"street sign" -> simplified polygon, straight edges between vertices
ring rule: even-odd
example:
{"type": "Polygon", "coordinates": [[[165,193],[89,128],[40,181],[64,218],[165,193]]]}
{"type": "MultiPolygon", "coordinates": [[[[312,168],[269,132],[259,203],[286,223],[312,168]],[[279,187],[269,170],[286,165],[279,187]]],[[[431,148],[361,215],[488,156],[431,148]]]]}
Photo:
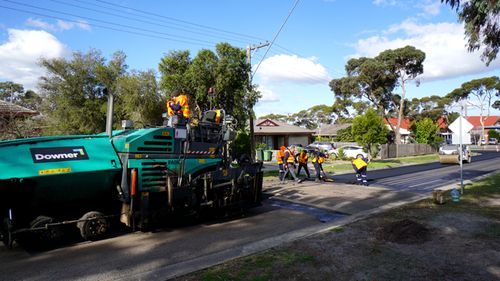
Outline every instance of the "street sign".
{"type": "Polygon", "coordinates": [[[458,135],[463,135],[469,132],[474,126],[467,120],[461,116],[460,116],[453,122],[448,126],[448,130],[449,129],[454,133],[458,135]],[[460,123],[460,118],[461,120],[461,126],[460,123]]]}
{"type": "Polygon", "coordinates": [[[452,137],[452,143],[455,144],[471,144],[471,137],[469,133],[468,133],[474,126],[467,120],[461,116],[460,116],[453,122],[448,126],[448,130],[449,129],[453,132],[452,137]]]}
{"type": "MultiPolygon", "coordinates": [[[[464,133],[466,134],[462,134],[462,144],[467,145],[465,144],[469,145],[472,144],[471,139],[471,134],[469,133],[464,133]]],[[[457,134],[453,133],[452,136],[452,144],[459,144],[460,142],[460,136],[457,134]]]]}

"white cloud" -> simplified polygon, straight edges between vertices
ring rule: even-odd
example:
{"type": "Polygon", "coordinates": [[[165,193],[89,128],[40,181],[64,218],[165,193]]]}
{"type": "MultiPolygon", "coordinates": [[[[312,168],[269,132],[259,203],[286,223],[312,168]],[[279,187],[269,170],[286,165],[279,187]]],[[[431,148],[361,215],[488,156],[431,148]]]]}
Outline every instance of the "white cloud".
{"type": "Polygon", "coordinates": [[[418,6],[419,7],[423,10],[425,15],[429,15],[434,16],[438,15],[442,6],[441,2],[436,0],[428,0],[418,6]]]}
{"type": "Polygon", "coordinates": [[[397,3],[397,1],[395,0],[374,0],[373,3],[375,5],[396,5],[397,3]]]}
{"type": "Polygon", "coordinates": [[[25,23],[25,24],[29,26],[36,27],[47,30],[56,30],[56,27],[52,24],[48,23],[38,19],[28,18],[25,23]]]}
{"type": "Polygon", "coordinates": [[[450,23],[422,24],[409,20],[397,25],[391,27],[380,35],[360,40],[355,44],[356,54],[350,57],[359,57],[361,56],[372,57],[387,49],[394,49],[410,45],[425,52],[426,56],[424,63],[424,74],[421,76],[422,80],[438,80],[489,71],[500,66],[500,59],[491,63],[488,69],[480,59],[481,50],[469,54],[466,48],[466,41],[464,38],[464,27],[460,24],[450,23]]]}
{"type": "Polygon", "coordinates": [[[264,60],[257,72],[260,78],[264,83],[283,82],[290,82],[308,84],[316,84],[327,83],[330,79],[326,70],[321,64],[315,62],[316,58],[301,58],[294,55],[293,56],[287,55],[276,55],[264,60]]]}
{"type": "Polygon", "coordinates": [[[258,87],[258,91],[260,92],[262,96],[259,100],[259,103],[276,102],[277,102],[281,99],[280,98],[275,92],[268,88],[264,85],[259,85],[258,87]]]}
{"type": "Polygon", "coordinates": [[[91,30],[90,26],[86,21],[80,20],[76,22],[70,22],[61,20],[57,20],[55,24],[49,23],[44,21],[40,19],[36,19],[30,18],[25,22],[26,25],[52,31],[63,31],[70,30],[75,28],[79,28],[85,30],[91,30]]]}
{"type": "Polygon", "coordinates": [[[72,29],[76,27],[81,28],[79,29],[89,30],[91,29],[90,25],[87,22],[83,21],[78,21],[77,23],[73,22],[68,22],[60,20],[57,20],[57,26],[62,30],[68,30],[72,29]]]}
{"type": "Polygon", "coordinates": [[[69,53],[65,45],[58,41],[56,37],[45,31],[39,30],[26,30],[8,29],[8,41],[0,45],[0,76],[0,80],[13,82],[23,84],[26,89],[35,89],[38,78],[44,74],[43,69],[36,64],[41,57],[48,58],[54,58],[61,57],[69,53]]]}

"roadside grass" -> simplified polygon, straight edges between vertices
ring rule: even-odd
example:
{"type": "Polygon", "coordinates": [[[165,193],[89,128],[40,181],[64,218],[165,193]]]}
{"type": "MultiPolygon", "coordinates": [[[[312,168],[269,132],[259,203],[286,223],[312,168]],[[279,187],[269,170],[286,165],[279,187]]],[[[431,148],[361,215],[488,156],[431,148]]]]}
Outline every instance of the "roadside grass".
{"type": "MultiPolygon", "coordinates": [[[[213,267],[180,277],[175,280],[188,281],[194,280],[213,281],[230,280],[241,281],[266,281],[284,277],[292,279],[301,275],[300,268],[317,268],[322,266],[322,262],[318,257],[302,252],[295,251],[294,248],[276,247],[255,255],[235,259],[213,267]]],[[[435,204],[432,199],[426,199],[410,204],[376,215],[379,224],[381,219],[385,221],[390,221],[409,218],[415,220],[424,221],[440,213],[456,214],[461,213],[476,214],[496,220],[500,219],[500,172],[489,177],[466,186],[465,191],[459,202],[455,203],[448,197],[446,203],[442,205],[435,204]]],[[[482,231],[476,234],[477,239],[500,239],[500,225],[496,223],[491,223],[482,231]]],[[[378,255],[390,255],[395,252],[387,251],[386,247],[371,243],[371,254],[378,255]]],[[[341,233],[352,226],[348,225],[330,230],[335,233],[341,233]]],[[[412,262],[409,258],[406,262],[412,262]]],[[[397,255],[394,259],[398,259],[397,255]]]]}
{"type": "MultiPolygon", "coordinates": [[[[461,195],[459,202],[452,202],[449,193],[446,193],[446,199],[445,204],[439,205],[434,203],[432,198],[425,199],[390,211],[389,214],[395,218],[401,219],[410,217],[417,219],[422,219],[433,215],[437,212],[452,212],[471,213],[490,218],[500,219],[500,173],[497,173],[480,181],[470,184],[464,185],[464,194],[461,195]]],[[[493,229],[490,230],[500,238],[500,225],[493,229]]]]}
{"type": "Polygon", "coordinates": [[[313,263],[315,259],[313,256],[285,250],[279,251],[272,249],[261,254],[242,258],[232,261],[226,265],[225,264],[219,265],[193,274],[186,280],[219,281],[223,280],[244,281],[264,281],[273,279],[274,268],[278,267],[283,268],[292,268],[296,265],[301,264],[313,263]]]}

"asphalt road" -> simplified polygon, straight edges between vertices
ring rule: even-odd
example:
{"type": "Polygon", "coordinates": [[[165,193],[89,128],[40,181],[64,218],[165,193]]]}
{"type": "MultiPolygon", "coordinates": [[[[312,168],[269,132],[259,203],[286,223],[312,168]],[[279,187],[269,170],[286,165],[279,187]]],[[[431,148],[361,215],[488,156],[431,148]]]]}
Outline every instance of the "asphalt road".
{"type": "MultiPolygon", "coordinates": [[[[420,193],[432,192],[435,188],[456,183],[460,183],[460,165],[456,164],[440,164],[438,161],[424,164],[398,167],[390,169],[370,170],[368,167],[368,172],[369,184],[374,186],[420,193]]],[[[479,151],[478,154],[472,157],[472,163],[464,163],[462,172],[464,181],[485,174],[500,170],[500,152],[492,151],[479,151]]],[[[333,177],[337,182],[350,183],[355,183],[355,177],[353,173],[346,174],[334,175],[333,177]]]]}
{"type": "Polygon", "coordinates": [[[263,206],[248,211],[244,217],[231,218],[230,220],[217,220],[189,225],[177,225],[152,232],[137,232],[95,242],[82,242],[48,251],[29,252],[19,248],[9,250],[0,245],[0,280],[166,280],[167,276],[184,271],[187,263],[195,269],[198,260],[208,256],[212,259],[220,258],[222,260],[225,255],[236,256],[256,242],[268,241],[271,245],[280,241],[273,241],[288,233],[322,224],[316,216],[300,211],[274,206],[272,201],[266,200],[263,206]]]}

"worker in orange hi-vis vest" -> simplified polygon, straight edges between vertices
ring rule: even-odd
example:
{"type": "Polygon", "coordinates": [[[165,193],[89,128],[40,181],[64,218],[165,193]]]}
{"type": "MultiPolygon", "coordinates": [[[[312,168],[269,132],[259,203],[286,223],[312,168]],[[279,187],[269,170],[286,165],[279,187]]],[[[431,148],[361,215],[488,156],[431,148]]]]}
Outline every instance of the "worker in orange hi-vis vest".
{"type": "Polygon", "coordinates": [[[305,171],[308,179],[309,177],[310,179],[310,172],[309,172],[307,164],[308,164],[308,154],[306,150],[304,149],[302,149],[298,156],[298,163],[297,176],[300,176],[300,172],[302,167],[305,171]]]}
{"type": "Polygon", "coordinates": [[[167,101],[167,112],[168,116],[172,116],[178,113],[182,115],[184,118],[189,119],[190,115],[190,113],[187,95],[178,91],[174,91],[171,100],[167,101]]]}
{"type": "Polygon", "coordinates": [[[296,177],[295,172],[295,146],[292,145],[290,148],[285,150],[284,163],[285,169],[285,173],[281,182],[284,183],[285,179],[286,181],[286,177],[289,173],[292,176],[293,180],[297,182],[297,183],[301,183],[302,181],[296,177]]]}
{"type": "Polygon", "coordinates": [[[278,174],[280,182],[283,181],[283,177],[285,172],[284,167],[284,163],[285,151],[286,147],[285,146],[281,146],[276,155],[277,162],[278,164],[279,172],[278,174]]]}

